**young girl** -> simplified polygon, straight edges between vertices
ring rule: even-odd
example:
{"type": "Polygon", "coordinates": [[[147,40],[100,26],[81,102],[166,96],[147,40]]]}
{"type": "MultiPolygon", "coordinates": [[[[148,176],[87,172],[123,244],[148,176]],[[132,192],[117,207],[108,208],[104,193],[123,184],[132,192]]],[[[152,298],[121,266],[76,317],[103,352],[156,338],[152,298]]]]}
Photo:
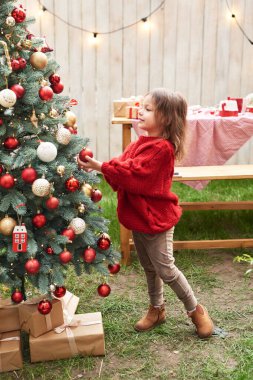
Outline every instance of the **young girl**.
{"type": "Polygon", "coordinates": [[[150,305],[148,312],[135,324],[135,329],[140,332],[150,330],[165,321],[165,309],[163,295],[163,283],[168,284],[183,303],[188,315],[196,327],[196,332],[200,338],[206,338],[212,335],[214,325],[206,309],[197,302],[192,289],[184,275],[175,265],[173,254],[173,237],[174,227],[181,217],[181,209],[178,203],[178,197],[170,191],[174,169],[174,159],[182,157],[186,125],[187,105],[185,100],[180,94],[168,92],[164,89],[157,88],[148,93],[144,98],[143,104],[139,112],[139,126],[147,135],[140,136],[138,140],[130,144],[121,156],[103,163],[87,156],[87,163],[78,160],[80,166],[86,170],[92,169],[102,173],[105,179],[118,194],[118,216],[120,223],[133,232],[133,237],[138,256],[146,274],[150,305]]]}

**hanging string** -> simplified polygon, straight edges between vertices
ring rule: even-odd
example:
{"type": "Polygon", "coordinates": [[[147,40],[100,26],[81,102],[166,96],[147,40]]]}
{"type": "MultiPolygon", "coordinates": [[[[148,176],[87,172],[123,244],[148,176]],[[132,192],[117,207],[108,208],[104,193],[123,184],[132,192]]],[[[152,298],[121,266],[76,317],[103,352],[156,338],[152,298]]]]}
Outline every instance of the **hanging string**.
{"type": "Polygon", "coordinates": [[[42,2],[43,1],[39,0],[38,1],[43,11],[46,11],[62,22],[71,27],[85,32],[90,33],[97,36],[98,34],[103,35],[111,34],[116,32],[121,31],[134,26],[138,24],[140,22],[146,22],[148,18],[160,9],[164,4],[166,0],[162,0],[160,4],[146,16],[141,18],[141,19],[130,24],[105,32],[101,32],[89,30],[72,24],[62,18],[53,12],[48,10],[42,2]]]}
{"type": "Polygon", "coordinates": [[[228,2],[228,0],[226,0],[227,7],[230,13],[232,18],[234,18],[237,25],[241,31],[242,33],[250,43],[252,46],[253,44],[253,42],[248,36],[238,21],[235,14],[232,12],[228,2]]]}

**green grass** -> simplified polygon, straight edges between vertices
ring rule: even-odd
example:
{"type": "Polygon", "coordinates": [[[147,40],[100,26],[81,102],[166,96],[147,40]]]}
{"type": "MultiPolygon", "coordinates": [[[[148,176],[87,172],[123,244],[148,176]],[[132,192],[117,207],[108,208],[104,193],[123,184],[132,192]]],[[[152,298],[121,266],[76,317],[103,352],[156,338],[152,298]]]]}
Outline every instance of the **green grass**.
{"type": "MultiPolygon", "coordinates": [[[[109,282],[112,288],[111,296],[104,299],[97,295],[96,289],[101,280],[100,274],[84,275],[77,280],[72,267],[69,271],[66,287],[81,298],[77,312],[81,313],[102,311],[106,345],[106,354],[105,358],[91,357],[77,357],[65,360],[42,363],[30,364],[27,337],[24,339],[25,357],[23,370],[12,373],[0,375],[1,380],[19,379],[26,380],[34,379],[53,380],[84,379],[101,380],[140,380],[167,379],[186,380],[192,379],[209,380],[252,380],[253,376],[252,283],[250,279],[244,279],[245,264],[232,263],[233,257],[246,250],[190,251],[175,252],[177,265],[184,273],[193,287],[200,301],[208,307],[216,324],[230,333],[226,339],[212,338],[208,340],[201,340],[196,337],[193,327],[189,323],[182,305],[168,287],[164,287],[168,315],[166,323],[147,333],[136,333],[132,327],[146,309],[148,304],[144,274],[135,254],[131,266],[123,268],[118,275],[110,277],[109,282]]],[[[204,211],[202,212],[189,212],[184,214],[176,229],[176,239],[206,239],[219,237],[252,236],[253,216],[252,211],[229,212],[204,211]]],[[[224,200],[233,199],[242,200],[252,199],[253,185],[249,180],[241,181],[227,181],[211,182],[202,193],[175,182],[172,189],[184,200],[190,201],[215,199],[224,200]]],[[[109,232],[115,247],[119,247],[119,229],[116,214],[116,194],[112,192],[107,184],[103,182],[99,186],[103,194],[102,206],[105,217],[111,220],[109,232]]]]}

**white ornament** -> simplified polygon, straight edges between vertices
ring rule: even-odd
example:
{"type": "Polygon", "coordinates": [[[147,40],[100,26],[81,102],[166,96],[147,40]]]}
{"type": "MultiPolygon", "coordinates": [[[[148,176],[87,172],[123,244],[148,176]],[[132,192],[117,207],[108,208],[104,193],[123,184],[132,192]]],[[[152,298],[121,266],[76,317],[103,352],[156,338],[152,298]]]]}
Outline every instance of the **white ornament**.
{"type": "Polygon", "coordinates": [[[56,288],[54,284],[51,284],[50,287],[49,287],[51,292],[54,292],[56,288]]]}
{"type": "Polygon", "coordinates": [[[65,145],[69,144],[72,135],[70,131],[62,126],[60,126],[57,131],[56,136],[56,140],[61,144],[65,145]]]}
{"type": "Polygon", "coordinates": [[[71,222],[69,226],[74,230],[75,234],[80,234],[84,232],[86,227],[86,223],[85,222],[82,218],[77,217],[75,218],[71,221],[71,222]]]}
{"type": "Polygon", "coordinates": [[[6,24],[11,27],[15,25],[15,23],[16,23],[14,18],[12,16],[8,16],[6,19],[6,24]]]}
{"type": "Polygon", "coordinates": [[[44,162],[50,162],[54,160],[56,158],[57,154],[57,149],[55,145],[53,143],[49,142],[41,142],[37,149],[37,155],[40,160],[44,162]]]}
{"type": "Polygon", "coordinates": [[[0,91],[0,103],[3,107],[8,108],[12,107],[16,102],[17,98],[15,92],[9,89],[5,89],[0,91]]]}
{"type": "Polygon", "coordinates": [[[40,197],[44,197],[48,195],[50,192],[50,184],[46,179],[42,178],[34,181],[32,185],[32,192],[36,195],[40,197]]]}

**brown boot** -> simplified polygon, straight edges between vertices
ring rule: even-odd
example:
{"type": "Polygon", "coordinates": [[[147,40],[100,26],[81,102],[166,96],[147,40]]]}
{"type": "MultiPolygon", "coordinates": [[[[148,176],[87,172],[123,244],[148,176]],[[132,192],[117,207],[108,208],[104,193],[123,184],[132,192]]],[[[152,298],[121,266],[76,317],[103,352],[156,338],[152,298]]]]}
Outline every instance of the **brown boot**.
{"type": "Polygon", "coordinates": [[[195,324],[197,333],[200,338],[206,338],[211,336],[214,329],[214,326],[212,321],[208,314],[207,310],[202,306],[203,305],[198,304],[193,312],[187,312],[188,316],[193,320],[191,321],[195,324]]]}
{"type": "Polygon", "coordinates": [[[135,324],[134,329],[139,332],[141,332],[148,331],[152,329],[156,326],[160,324],[165,322],[166,317],[165,316],[165,306],[164,304],[159,307],[155,307],[151,305],[149,307],[147,314],[143,317],[135,324]]]}

